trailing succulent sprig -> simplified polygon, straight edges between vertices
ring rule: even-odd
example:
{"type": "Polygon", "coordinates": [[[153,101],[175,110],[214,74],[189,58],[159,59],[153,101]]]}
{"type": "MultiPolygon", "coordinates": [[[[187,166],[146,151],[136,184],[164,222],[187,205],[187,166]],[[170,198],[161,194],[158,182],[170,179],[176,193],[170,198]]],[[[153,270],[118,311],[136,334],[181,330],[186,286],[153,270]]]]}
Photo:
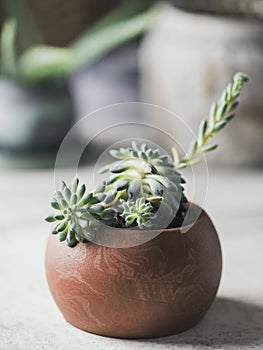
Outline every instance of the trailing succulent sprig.
{"type": "Polygon", "coordinates": [[[161,153],[160,149],[153,149],[147,145],[134,142],[129,146],[118,150],[111,150],[110,154],[116,160],[102,169],[101,174],[107,174],[106,179],[98,184],[93,192],[87,192],[85,185],[80,185],[78,179],[74,180],[71,186],[67,186],[66,182],[62,182],[61,190],[56,192],[50,204],[58,213],[47,217],[46,221],[55,223],[52,234],[58,234],[61,241],[67,240],[68,246],[73,247],[79,242],[90,241],[99,224],[100,223],[115,227],[137,227],[141,229],[147,229],[153,227],[159,228],[158,223],[161,224],[163,217],[168,217],[169,221],[166,227],[178,227],[182,224],[188,208],[188,203],[183,191],[184,180],[177,170],[196,164],[200,161],[199,155],[216,149],[218,145],[207,145],[208,141],[227,125],[234,116],[234,112],[238,104],[237,100],[244,84],[248,79],[243,73],[237,73],[234,78],[234,82],[228,85],[218,102],[214,103],[211,108],[209,119],[202,122],[199,128],[198,138],[194,142],[185,156],[181,160],[176,149],[172,149],[174,161],[167,155],[161,153]]]}
{"type": "Polygon", "coordinates": [[[176,169],[180,169],[197,164],[201,161],[198,155],[215,150],[218,146],[217,144],[207,145],[205,144],[222,129],[233,119],[235,111],[239,103],[237,100],[240,95],[243,85],[248,81],[248,77],[242,73],[235,73],[233,84],[229,83],[227,87],[223,92],[220,99],[215,103],[212,104],[210,111],[209,119],[201,122],[198,133],[198,138],[193,142],[184,158],[180,160],[177,150],[173,147],[172,151],[174,156],[174,164],[176,169]]]}

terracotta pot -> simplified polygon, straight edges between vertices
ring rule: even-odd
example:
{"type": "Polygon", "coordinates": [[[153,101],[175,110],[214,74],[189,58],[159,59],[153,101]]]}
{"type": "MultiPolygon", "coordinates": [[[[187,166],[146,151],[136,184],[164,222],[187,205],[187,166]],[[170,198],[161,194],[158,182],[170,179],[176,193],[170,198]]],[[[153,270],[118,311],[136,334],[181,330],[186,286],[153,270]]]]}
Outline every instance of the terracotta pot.
{"type": "Polygon", "coordinates": [[[57,236],[49,236],[46,255],[46,270],[49,287],[56,303],[67,321],[74,326],[86,331],[105,336],[124,338],[141,338],[165,336],[184,331],[196,325],[205,314],[215,298],[221,277],[222,263],[221,249],[216,231],[208,215],[203,211],[198,219],[188,232],[182,234],[180,229],[167,229],[150,241],[142,245],[129,248],[109,248],[91,243],[79,244],[74,248],[70,248],[64,243],[60,243],[57,236]]]}

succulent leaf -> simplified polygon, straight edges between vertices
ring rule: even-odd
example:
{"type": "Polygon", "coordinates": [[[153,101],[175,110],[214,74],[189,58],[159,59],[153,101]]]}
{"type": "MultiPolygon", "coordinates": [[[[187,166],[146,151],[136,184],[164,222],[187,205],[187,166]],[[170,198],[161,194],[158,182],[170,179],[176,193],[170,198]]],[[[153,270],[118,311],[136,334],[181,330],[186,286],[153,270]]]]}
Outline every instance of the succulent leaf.
{"type": "Polygon", "coordinates": [[[65,185],[63,191],[64,196],[68,203],[70,201],[71,193],[70,189],[65,185]]]}
{"type": "Polygon", "coordinates": [[[97,193],[101,193],[105,191],[105,186],[106,188],[105,183],[104,181],[100,183],[99,183],[96,188],[94,192],[97,193]]]}
{"type": "Polygon", "coordinates": [[[64,215],[55,215],[54,220],[55,222],[56,220],[59,221],[64,220],[65,216],[64,218],[64,215]]]}
{"type": "Polygon", "coordinates": [[[205,147],[202,148],[202,152],[207,153],[205,152],[209,152],[214,150],[219,146],[216,144],[214,145],[213,145],[205,147]]]}
{"type": "Polygon", "coordinates": [[[141,181],[138,179],[133,179],[130,183],[128,189],[128,193],[131,197],[135,197],[139,195],[141,188],[141,181]]]}
{"type": "Polygon", "coordinates": [[[114,183],[114,187],[117,191],[121,191],[125,189],[125,187],[126,189],[129,183],[129,180],[127,179],[122,179],[118,180],[118,181],[114,183]]]}
{"type": "Polygon", "coordinates": [[[89,209],[89,212],[92,214],[97,214],[102,212],[104,208],[104,206],[99,204],[94,204],[96,205],[92,205],[89,209]]]}
{"type": "Polygon", "coordinates": [[[54,201],[50,203],[52,208],[56,210],[60,210],[61,209],[59,203],[55,201],[54,201]]]}
{"type": "Polygon", "coordinates": [[[86,191],[86,187],[85,184],[83,184],[78,191],[78,194],[77,199],[80,200],[82,198],[86,191]]]}
{"type": "Polygon", "coordinates": [[[77,177],[73,179],[71,187],[71,191],[73,194],[76,193],[77,190],[79,185],[79,180],[77,177]]]}
{"type": "Polygon", "coordinates": [[[52,215],[48,215],[50,216],[45,217],[45,221],[51,223],[56,221],[56,218],[52,215]]]}

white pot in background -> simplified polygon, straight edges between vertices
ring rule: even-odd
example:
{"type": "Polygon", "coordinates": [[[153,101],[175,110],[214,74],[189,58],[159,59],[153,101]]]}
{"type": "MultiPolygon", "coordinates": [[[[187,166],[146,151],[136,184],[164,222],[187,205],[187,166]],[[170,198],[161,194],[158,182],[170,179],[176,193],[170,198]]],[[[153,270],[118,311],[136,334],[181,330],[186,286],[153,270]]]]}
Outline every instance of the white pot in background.
{"type": "MultiPolygon", "coordinates": [[[[186,12],[167,5],[164,9],[157,23],[145,38],[140,49],[140,62],[142,77],[143,101],[153,103],[168,108],[180,117],[196,132],[200,121],[208,115],[211,103],[218,99],[222,90],[231,79],[235,72],[241,71],[249,75],[250,82],[244,89],[236,118],[216,137],[220,147],[211,158],[217,162],[222,163],[257,165],[263,165],[263,23],[251,18],[209,15],[186,12]]],[[[185,134],[185,127],[175,118],[170,131],[184,148],[188,145],[191,137],[189,133],[185,134]]],[[[159,120],[161,126],[163,121],[159,120]]]]}

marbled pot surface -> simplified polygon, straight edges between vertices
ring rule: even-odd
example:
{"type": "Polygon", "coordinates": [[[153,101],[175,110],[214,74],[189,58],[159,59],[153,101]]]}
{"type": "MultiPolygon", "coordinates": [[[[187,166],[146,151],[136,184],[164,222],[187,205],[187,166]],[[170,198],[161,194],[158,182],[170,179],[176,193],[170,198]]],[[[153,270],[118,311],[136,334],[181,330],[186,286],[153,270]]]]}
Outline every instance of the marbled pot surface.
{"type": "Polygon", "coordinates": [[[126,338],[142,338],[155,337],[178,333],[190,328],[197,324],[204,315],[214,300],[220,281],[222,266],[221,249],[217,234],[212,223],[207,214],[203,211],[200,217],[187,233],[180,233],[180,229],[170,229],[166,230],[152,240],[139,246],[127,248],[111,248],[90,243],[81,243],[70,249],[65,242],[61,243],[55,235],[49,237],[46,255],[46,270],[49,287],[58,306],[67,321],[78,328],[89,332],[113,337],[126,338]]]}

